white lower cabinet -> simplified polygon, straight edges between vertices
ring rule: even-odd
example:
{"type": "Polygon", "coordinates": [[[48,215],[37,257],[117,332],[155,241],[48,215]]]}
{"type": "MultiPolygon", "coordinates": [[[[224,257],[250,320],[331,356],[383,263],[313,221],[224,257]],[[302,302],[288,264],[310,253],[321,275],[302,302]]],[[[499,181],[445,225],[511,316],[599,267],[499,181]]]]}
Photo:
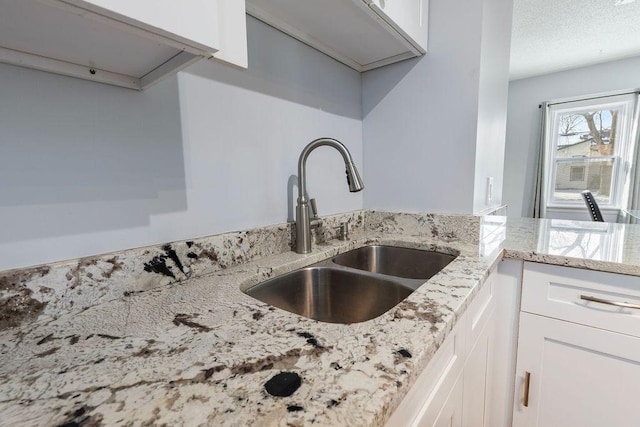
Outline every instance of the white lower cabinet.
{"type": "Polygon", "coordinates": [[[640,394],[640,338],[523,312],[520,321],[520,334],[517,360],[516,391],[513,426],[567,427],[640,426],[640,412],[638,408],[638,398],[640,394]],[[529,372],[528,401],[524,401],[527,389],[525,372],[529,372]]]}
{"type": "Polygon", "coordinates": [[[387,422],[386,427],[413,427],[434,426],[441,417],[441,413],[445,407],[455,406],[461,411],[462,394],[456,401],[456,394],[451,393],[456,386],[462,373],[464,360],[466,330],[461,319],[438,350],[428,365],[420,375],[409,392],[387,422]]]}
{"type": "Polygon", "coordinates": [[[457,379],[449,395],[445,401],[443,406],[434,421],[428,420],[423,420],[424,424],[418,424],[419,426],[448,427],[461,427],[463,424],[463,408],[461,404],[463,401],[464,383],[462,374],[460,374],[457,379]]]}
{"type": "Polygon", "coordinates": [[[494,386],[493,376],[494,368],[492,362],[495,350],[494,342],[495,332],[495,310],[492,310],[487,316],[487,325],[482,330],[477,341],[468,356],[464,371],[464,393],[462,402],[464,427],[475,427],[492,426],[488,422],[488,410],[492,396],[491,392],[494,386]]]}
{"type": "Polygon", "coordinates": [[[535,427],[639,427],[640,420],[640,277],[630,276],[512,260],[503,260],[482,286],[462,317],[388,422],[387,426],[535,427]]]}
{"type": "Polygon", "coordinates": [[[497,327],[495,288],[497,275],[494,271],[484,283],[464,314],[459,320],[447,338],[389,420],[387,426],[435,427],[454,426],[491,426],[488,409],[496,384],[493,378],[496,371],[496,358],[494,352],[495,334],[497,327]]]}
{"type": "Polygon", "coordinates": [[[623,427],[640,426],[640,412],[638,405],[640,386],[640,310],[637,304],[640,294],[640,278],[628,276],[532,263],[524,264],[522,300],[519,331],[513,411],[513,427],[591,427],[610,426],[623,427]]]}

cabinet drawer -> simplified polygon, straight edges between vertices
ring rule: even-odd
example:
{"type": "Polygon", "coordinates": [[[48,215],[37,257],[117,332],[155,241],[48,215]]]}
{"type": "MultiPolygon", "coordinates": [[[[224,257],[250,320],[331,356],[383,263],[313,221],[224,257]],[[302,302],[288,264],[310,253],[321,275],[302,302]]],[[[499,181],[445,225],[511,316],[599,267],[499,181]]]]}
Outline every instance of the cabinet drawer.
{"type": "Polygon", "coordinates": [[[640,336],[640,277],[630,276],[565,267],[525,262],[523,276],[522,311],[586,325],[634,336],[640,336]]]}

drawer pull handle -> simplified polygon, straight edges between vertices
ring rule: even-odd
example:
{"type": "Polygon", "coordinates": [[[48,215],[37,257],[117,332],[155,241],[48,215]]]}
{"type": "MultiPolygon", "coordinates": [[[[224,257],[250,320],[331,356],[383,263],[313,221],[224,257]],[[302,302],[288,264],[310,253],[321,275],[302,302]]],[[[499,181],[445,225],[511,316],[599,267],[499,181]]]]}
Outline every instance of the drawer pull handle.
{"type": "Polygon", "coordinates": [[[640,305],[626,302],[612,301],[591,296],[584,295],[580,295],[580,299],[592,302],[594,302],[626,308],[636,309],[640,309],[640,305]]]}
{"type": "Polygon", "coordinates": [[[523,406],[528,408],[529,404],[529,398],[530,380],[530,376],[531,376],[530,372],[526,371],[525,370],[524,377],[524,382],[523,387],[524,391],[523,396],[523,406]]]}

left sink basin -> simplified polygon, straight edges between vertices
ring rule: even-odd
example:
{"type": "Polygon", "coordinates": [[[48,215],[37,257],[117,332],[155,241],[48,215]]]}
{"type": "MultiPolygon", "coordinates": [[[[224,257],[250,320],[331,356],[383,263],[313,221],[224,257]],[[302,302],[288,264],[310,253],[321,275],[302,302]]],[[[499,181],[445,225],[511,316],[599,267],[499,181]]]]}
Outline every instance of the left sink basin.
{"type": "Polygon", "coordinates": [[[305,317],[329,323],[356,323],[372,319],[386,312],[412,293],[414,289],[392,280],[365,274],[323,266],[310,266],[263,282],[244,292],[250,296],[279,308],[305,317]]]}

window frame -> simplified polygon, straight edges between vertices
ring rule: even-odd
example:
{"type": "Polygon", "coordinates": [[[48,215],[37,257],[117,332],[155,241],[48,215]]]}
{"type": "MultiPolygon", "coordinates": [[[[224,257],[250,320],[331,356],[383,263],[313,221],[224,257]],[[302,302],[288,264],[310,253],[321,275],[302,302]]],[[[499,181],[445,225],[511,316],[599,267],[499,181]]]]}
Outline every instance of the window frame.
{"type": "Polygon", "coordinates": [[[625,199],[623,191],[627,184],[633,153],[633,118],[638,96],[632,93],[622,94],[548,103],[548,118],[545,129],[545,157],[543,182],[544,200],[545,210],[580,210],[584,208],[583,200],[568,201],[555,198],[555,186],[557,178],[557,164],[579,162],[583,163],[612,160],[613,164],[609,203],[597,201],[602,210],[617,210],[621,209],[625,199]],[[557,158],[557,152],[559,121],[562,115],[592,111],[615,109],[619,109],[617,138],[613,153],[609,156],[565,158],[557,158]]]}

